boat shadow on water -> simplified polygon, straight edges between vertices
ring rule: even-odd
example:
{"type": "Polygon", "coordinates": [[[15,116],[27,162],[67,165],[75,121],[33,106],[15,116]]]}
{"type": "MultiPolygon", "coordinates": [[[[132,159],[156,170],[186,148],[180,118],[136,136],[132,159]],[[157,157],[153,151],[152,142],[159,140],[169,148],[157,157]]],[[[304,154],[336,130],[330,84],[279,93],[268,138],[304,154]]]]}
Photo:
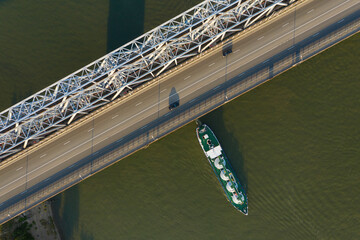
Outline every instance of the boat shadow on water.
{"type": "Polygon", "coordinates": [[[247,180],[247,173],[244,167],[244,158],[242,152],[242,147],[239,143],[233,132],[227,130],[224,123],[223,108],[221,107],[216,110],[206,115],[200,119],[201,122],[206,124],[213,130],[219,141],[222,147],[232,166],[232,167],[242,186],[245,190],[247,195],[249,188],[247,180]]]}

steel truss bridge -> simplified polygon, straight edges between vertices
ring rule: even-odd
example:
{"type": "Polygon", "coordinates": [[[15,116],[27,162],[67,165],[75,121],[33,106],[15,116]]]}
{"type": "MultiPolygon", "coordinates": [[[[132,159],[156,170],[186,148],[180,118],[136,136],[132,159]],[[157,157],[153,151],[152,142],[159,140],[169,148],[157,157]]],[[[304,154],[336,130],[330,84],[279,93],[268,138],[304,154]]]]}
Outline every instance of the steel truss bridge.
{"type": "Polygon", "coordinates": [[[207,0],[192,8],[104,56],[22,101],[0,113],[0,161],[34,144],[43,138],[68,125],[76,119],[92,111],[125,94],[140,85],[155,78],[165,71],[202,52],[233,34],[239,32],[255,23],[255,22],[296,1],[297,0],[207,0]]]}

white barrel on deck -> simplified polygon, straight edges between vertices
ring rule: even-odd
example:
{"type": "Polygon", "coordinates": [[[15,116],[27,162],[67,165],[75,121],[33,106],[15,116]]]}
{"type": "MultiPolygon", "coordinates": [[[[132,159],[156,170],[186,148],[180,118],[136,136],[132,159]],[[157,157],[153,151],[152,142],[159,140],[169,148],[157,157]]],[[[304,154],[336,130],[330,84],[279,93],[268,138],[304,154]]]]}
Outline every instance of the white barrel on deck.
{"type": "Polygon", "coordinates": [[[232,195],[232,199],[234,203],[239,204],[243,204],[244,200],[244,197],[240,192],[241,196],[240,196],[235,193],[235,194],[232,195]]]}
{"type": "Polygon", "coordinates": [[[221,179],[225,180],[223,181],[228,181],[229,179],[228,174],[228,170],[227,169],[223,169],[220,174],[221,179]]]}
{"type": "Polygon", "coordinates": [[[215,167],[220,170],[223,169],[224,166],[226,165],[224,160],[220,159],[221,158],[216,158],[214,162],[215,167]]]}
{"type": "Polygon", "coordinates": [[[230,181],[228,181],[226,187],[226,189],[230,192],[235,192],[234,184],[230,181]]]}

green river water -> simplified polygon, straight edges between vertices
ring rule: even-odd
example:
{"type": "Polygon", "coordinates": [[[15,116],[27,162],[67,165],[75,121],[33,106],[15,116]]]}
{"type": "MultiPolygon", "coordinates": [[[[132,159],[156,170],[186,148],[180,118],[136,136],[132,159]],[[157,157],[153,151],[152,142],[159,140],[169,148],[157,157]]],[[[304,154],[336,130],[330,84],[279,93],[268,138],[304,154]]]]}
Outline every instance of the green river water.
{"type": "MultiPolygon", "coordinates": [[[[205,116],[201,120],[213,129],[223,146],[240,180],[245,186],[249,200],[249,215],[245,216],[234,209],[228,201],[197,141],[195,132],[196,124],[191,123],[175,132],[55,197],[53,207],[57,222],[64,239],[300,239],[360,239],[360,123],[360,84],[359,51],[360,35],[349,39],[205,116]]],[[[94,60],[115,48],[199,2],[200,1],[152,0],[139,1],[91,0],[74,1],[66,0],[0,0],[0,109],[3,109],[94,60]]]]}

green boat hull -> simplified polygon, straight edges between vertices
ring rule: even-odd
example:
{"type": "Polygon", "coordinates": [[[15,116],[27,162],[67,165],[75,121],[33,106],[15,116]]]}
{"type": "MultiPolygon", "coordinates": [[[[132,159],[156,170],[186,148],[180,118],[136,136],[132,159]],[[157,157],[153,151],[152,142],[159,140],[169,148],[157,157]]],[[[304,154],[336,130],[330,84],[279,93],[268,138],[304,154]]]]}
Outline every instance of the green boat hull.
{"type": "Polygon", "coordinates": [[[205,124],[202,124],[196,129],[197,137],[202,148],[208,160],[224,191],[226,196],[229,201],[236,209],[240,211],[246,215],[248,214],[248,200],[245,191],[241,185],[240,182],[236,176],[234,171],[219,142],[212,130],[205,124]]]}

